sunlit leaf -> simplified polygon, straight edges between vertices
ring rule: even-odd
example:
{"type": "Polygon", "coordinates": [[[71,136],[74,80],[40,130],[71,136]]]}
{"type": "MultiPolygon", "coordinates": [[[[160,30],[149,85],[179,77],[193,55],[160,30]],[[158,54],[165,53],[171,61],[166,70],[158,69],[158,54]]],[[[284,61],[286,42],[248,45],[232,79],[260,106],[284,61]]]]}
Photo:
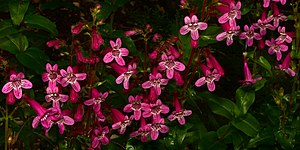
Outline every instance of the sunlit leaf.
{"type": "Polygon", "coordinates": [[[256,136],[259,129],[259,123],[256,119],[255,117],[248,113],[244,116],[242,116],[237,118],[232,121],[231,120],[232,125],[238,129],[243,132],[247,135],[251,137],[255,137],[256,136]]]}
{"type": "Polygon", "coordinates": [[[246,114],[251,105],[254,103],[255,99],[255,92],[252,90],[248,90],[245,88],[242,87],[236,90],[236,101],[237,107],[241,110],[242,114],[246,114]]]}
{"type": "Polygon", "coordinates": [[[50,33],[54,36],[57,36],[58,34],[58,30],[56,29],[56,25],[51,21],[47,18],[43,16],[36,14],[32,14],[34,15],[25,16],[24,21],[28,27],[30,27],[44,30],[50,33]]]}
{"type": "Polygon", "coordinates": [[[13,22],[13,24],[17,25],[21,25],[19,24],[21,23],[28,8],[29,4],[29,0],[10,0],[8,4],[11,18],[13,22]]]}

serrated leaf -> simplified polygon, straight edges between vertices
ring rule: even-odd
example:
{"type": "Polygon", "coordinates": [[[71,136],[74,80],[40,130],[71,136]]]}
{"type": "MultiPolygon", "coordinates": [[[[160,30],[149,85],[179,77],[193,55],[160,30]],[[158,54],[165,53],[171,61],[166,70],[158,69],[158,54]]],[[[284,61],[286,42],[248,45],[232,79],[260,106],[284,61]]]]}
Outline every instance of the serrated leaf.
{"type": "Polygon", "coordinates": [[[247,89],[246,89],[242,87],[242,88],[237,89],[236,92],[236,102],[237,106],[240,110],[242,113],[242,115],[246,114],[251,105],[254,103],[255,99],[255,92],[252,90],[247,91],[247,89]]]}
{"type": "Polygon", "coordinates": [[[45,65],[49,58],[48,57],[43,51],[37,48],[28,48],[27,51],[18,53],[16,55],[17,60],[25,66],[35,71],[40,74],[40,73],[44,72],[44,69],[45,65]]]}
{"type": "Polygon", "coordinates": [[[30,27],[44,30],[50,33],[54,36],[57,36],[58,34],[58,29],[57,31],[56,26],[52,21],[45,17],[40,15],[34,14],[33,15],[25,16],[24,21],[28,27],[30,27]]]}
{"type": "Polygon", "coordinates": [[[238,129],[243,132],[247,135],[251,137],[255,137],[256,136],[259,129],[259,123],[256,119],[255,117],[248,113],[244,116],[242,116],[237,118],[232,121],[231,120],[232,125],[238,129]]]}
{"type": "Polygon", "coordinates": [[[207,101],[210,108],[214,113],[222,116],[228,119],[232,119],[234,116],[236,109],[236,105],[230,100],[216,96],[208,92],[203,92],[198,95],[205,101],[207,101]]]}
{"type": "Polygon", "coordinates": [[[21,23],[28,8],[29,4],[29,0],[10,0],[8,4],[9,9],[11,18],[13,22],[13,24],[17,25],[21,25],[19,24],[21,23]]]}

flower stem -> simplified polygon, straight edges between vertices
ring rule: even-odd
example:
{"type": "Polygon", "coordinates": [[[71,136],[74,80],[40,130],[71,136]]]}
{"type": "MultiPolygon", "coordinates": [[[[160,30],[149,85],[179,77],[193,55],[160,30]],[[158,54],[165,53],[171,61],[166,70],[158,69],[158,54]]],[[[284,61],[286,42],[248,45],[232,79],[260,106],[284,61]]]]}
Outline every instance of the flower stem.
{"type": "Polygon", "coordinates": [[[8,150],[8,118],[9,120],[8,107],[6,103],[6,105],[5,120],[5,150],[8,150]]]}

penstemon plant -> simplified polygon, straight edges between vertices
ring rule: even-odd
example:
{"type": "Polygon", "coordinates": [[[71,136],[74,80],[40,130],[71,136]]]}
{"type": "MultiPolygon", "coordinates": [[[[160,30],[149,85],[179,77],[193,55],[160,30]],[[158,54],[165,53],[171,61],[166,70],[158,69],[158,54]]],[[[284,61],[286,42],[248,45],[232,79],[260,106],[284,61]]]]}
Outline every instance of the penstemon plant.
{"type": "MultiPolygon", "coordinates": [[[[6,149],[170,149],[300,149],[299,93],[300,43],[299,2],[295,0],[261,0],[249,1],[227,0],[192,0],[168,1],[170,5],[150,1],[145,4],[135,0],[119,0],[94,2],[87,13],[74,22],[68,24],[69,31],[62,30],[49,19],[34,9],[34,2],[13,0],[3,4],[8,6],[8,17],[0,22],[0,70],[2,92],[0,96],[2,100],[0,104],[1,148],[6,149]],[[175,17],[161,15],[162,11],[175,17]],[[156,7],[149,6],[145,7],[149,3],[155,3],[156,7]]],[[[82,9],[85,2],[72,3],[64,1],[59,5],[57,1],[40,3],[40,9],[59,7],[77,9],[82,9]]]]}

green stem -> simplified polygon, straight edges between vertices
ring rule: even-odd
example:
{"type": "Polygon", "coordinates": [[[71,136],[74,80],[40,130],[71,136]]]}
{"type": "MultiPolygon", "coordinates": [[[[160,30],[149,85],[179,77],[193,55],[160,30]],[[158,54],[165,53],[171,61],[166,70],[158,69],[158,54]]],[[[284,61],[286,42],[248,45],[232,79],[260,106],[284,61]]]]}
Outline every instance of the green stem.
{"type": "Polygon", "coordinates": [[[6,105],[5,120],[5,150],[8,150],[8,118],[9,120],[8,107],[6,103],[6,105]]]}

